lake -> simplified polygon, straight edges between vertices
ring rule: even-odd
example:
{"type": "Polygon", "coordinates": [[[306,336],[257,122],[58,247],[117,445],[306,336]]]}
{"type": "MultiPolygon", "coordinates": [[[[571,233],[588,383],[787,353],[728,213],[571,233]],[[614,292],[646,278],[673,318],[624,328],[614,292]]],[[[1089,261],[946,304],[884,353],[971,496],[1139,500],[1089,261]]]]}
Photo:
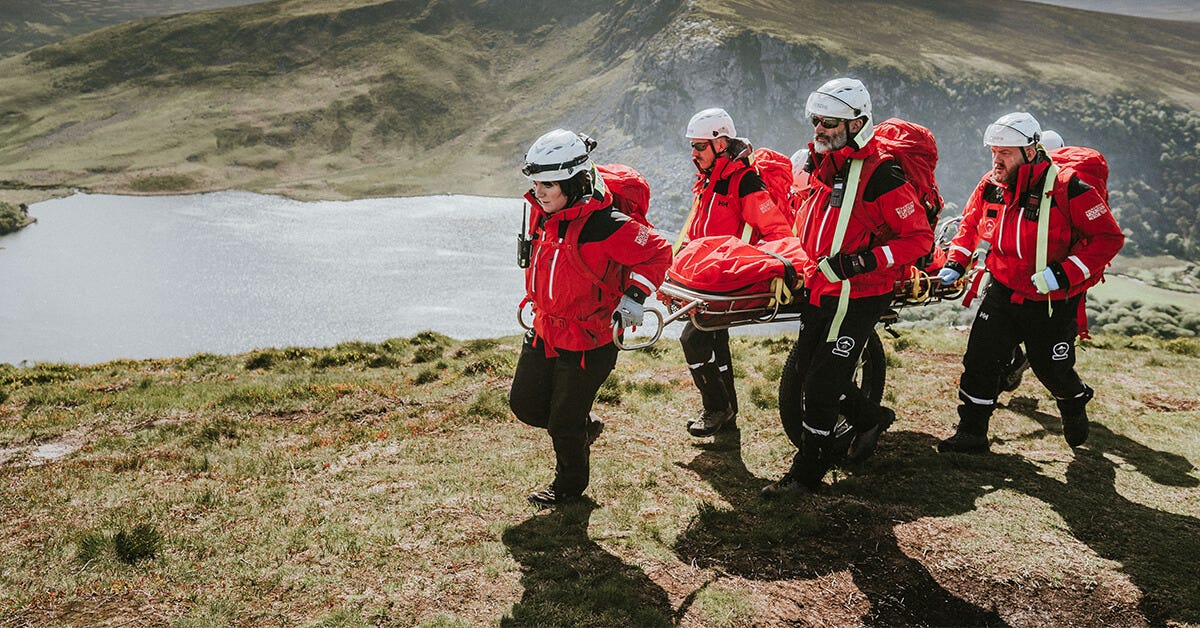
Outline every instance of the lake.
{"type": "MultiPolygon", "coordinates": [[[[515,238],[521,220],[522,200],[457,196],[310,203],[244,192],[221,192],[201,195],[148,197],[81,194],[31,205],[30,212],[39,222],[0,241],[0,363],[53,362],[95,363],[120,358],[178,357],[202,352],[226,354],[267,347],[326,346],[353,340],[376,342],[432,330],[460,339],[504,336],[521,333],[515,310],[523,295],[522,271],[515,265],[515,238]]],[[[665,335],[676,338],[682,324],[674,324],[665,335]]]]}

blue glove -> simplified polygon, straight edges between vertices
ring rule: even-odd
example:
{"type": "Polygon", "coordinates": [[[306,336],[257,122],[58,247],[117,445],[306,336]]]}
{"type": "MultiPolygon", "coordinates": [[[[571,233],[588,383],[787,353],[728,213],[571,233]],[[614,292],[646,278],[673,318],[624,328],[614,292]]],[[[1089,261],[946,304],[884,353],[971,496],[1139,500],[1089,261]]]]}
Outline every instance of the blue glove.
{"type": "Polygon", "coordinates": [[[1069,287],[1069,282],[1065,273],[1060,264],[1052,264],[1039,273],[1036,273],[1031,276],[1031,280],[1039,293],[1044,294],[1053,291],[1069,287]],[[1039,284],[1039,280],[1044,280],[1046,290],[1039,284]]]}
{"type": "Polygon", "coordinates": [[[622,295],[617,307],[613,314],[613,321],[619,323],[621,327],[633,327],[642,326],[644,319],[644,305],[628,295],[622,295]]]}
{"type": "Polygon", "coordinates": [[[948,285],[954,283],[963,274],[959,271],[950,267],[944,267],[938,271],[937,277],[943,285],[948,285]]]}

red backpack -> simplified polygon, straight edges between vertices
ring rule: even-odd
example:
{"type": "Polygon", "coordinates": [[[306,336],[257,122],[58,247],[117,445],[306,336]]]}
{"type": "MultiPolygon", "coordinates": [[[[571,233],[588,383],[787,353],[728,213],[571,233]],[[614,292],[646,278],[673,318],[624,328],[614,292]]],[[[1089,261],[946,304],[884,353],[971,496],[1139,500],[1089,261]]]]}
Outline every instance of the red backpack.
{"type": "Polygon", "coordinates": [[[924,207],[931,227],[936,226],[944,202],[940,194],[935,177],[935,170],[938,159],[936,141],[931,131],[923,126],[897,118],[890,118],[878,124],[874,131],[874,136],[881,145],[884,152],[893,157],[903,170],[907,180],[915,188],[924,207]]]}
{"type": "Polygon", "coordinates": [[[1076,146],[1064,146],[1050,151],[1049,155],[1052,161],[1062,169],[1072,171],[1078,176],[1080,180],[1097,190],[1106,202],[1108,201],[1107,184],[1109,170],[1107,162],[1103,155],[1094,149],[1076,146]]]}
{"type": "Polygon", "coordinates": [[[636,170],[628,166],[620,164],[606,164],[595,167],[602,180],[613,196],[613,206],[640,223],[653,227],[647,216],[650,197],[650,187],[645,178],[636,170]]]}
{"type": "MultiPolygon", "coordinates": [[[[749,161],[765,184],[768,193],[774,203],[784,214],[788,219],[789,224],[795,222],[795,212],[790,201],[791,189],[793,183],[792,164],[788,156],[768,148],[758,148],[752,152],[749,161]]],[[[730,190],[737,190],[740,183],[741,176],[735,181],[730,180],[730,190]]]]}

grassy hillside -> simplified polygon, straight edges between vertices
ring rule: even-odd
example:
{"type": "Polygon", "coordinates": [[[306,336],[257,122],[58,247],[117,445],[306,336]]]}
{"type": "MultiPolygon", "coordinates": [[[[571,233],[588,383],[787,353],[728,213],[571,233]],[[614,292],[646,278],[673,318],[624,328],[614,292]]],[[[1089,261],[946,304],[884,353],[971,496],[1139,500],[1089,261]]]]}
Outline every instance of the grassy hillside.
{"type": "Polygon", "coordinates": [[[0,56],[22,52],[101,28],[144,17],[196,11],[249,4],[259,0],[5,0],[0,16],[0,56]]]}
{"type": "Polygon", "coordinates": [[[1002,112],[1029,109],[1073,143],[1099,147],[1109,156],[1115,204],[1133,226],[1133,247],[1148,254],[1166,249],[1169,232],[1180,256],[1200,250],[1195,213],[1200,202],[1197,108],[1200,73],[1194,52],[1200,24],[1122,17],[1029,3],[980,0],[869,1],[854,4],[852,27],[814,29],[811,16],[843,12],[842,7],[815,0],[536,2],[514,4],[401,0],[283,0],[217,11],[146,19],[79,37],[0,61],[7,88],[0,96],[0,201],[49,194],[45,188],[85,187],[99,191],[165,192],[241,188],[307,198],[344,198],[453,192],[512,196],[524,187],[515,169],[532,138],[557,125],[587,131],[600,139],[599,160],[628,162],[646,173],[654,189],[654,221],[669,231],[681,224],[692,170],[680,135],[690,113],[713,104],[727,107],[750,140],[791,153],[811,136],[802,105],[808,91],[834,75],[863,77],[873,91],[877,117],[900,115],[934,128],[943,155],[939,176],[947,200],[960,204],[986,165],[980,129],[1002,112]]]}
{"type": "Polygon", "coordinates": [[[18,625],[172,624],[177,625],[620,625],[749,626],[856,624],[1156,625],[1200,622],[1200,405],[1200,382],[1178,375],[1200,371],[1197,342],[1102,337],[1080,353],[1080,371],[1099,391],[1089,409],[1095,422],[1088,446],[1072,452],[1064,444],[1052,398],[1032,381],[1003,398],[993,423],[993,454],[979,457],[935,454],[934,442],[951,432],[963,334],[944,330],[884,339],[889,356],[887,401],[900,415],[874,459],[836,471],[825,494],[781,503],[762,502],[756,492],[785,469],[791,451],[777,423],[774,389],[790,339],[735,337],[742,430],[699,441],[684,434],[684,418],[699,406],[677,343],[623,356],[596,409],[609,424],[593,451],[591,502],[557,512],[534,512],[523,497],[553,477],[548,438],[512,419],[504,402],[519,339],[456,342],[430,333],[383,343],[265,350],[243,355],[0,369],[0,623],[18,625]]]}

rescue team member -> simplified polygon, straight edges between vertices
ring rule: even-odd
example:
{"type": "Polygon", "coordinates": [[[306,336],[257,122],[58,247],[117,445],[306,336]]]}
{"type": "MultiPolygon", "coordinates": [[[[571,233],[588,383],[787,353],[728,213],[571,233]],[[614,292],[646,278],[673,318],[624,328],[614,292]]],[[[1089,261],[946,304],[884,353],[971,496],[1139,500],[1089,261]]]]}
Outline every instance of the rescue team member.
{"type": "Polygon", "coordinates": [[[881,152],[873,134],[872,108],[868,91],[858,79],[840,78],[827,82],[809,96],[805,110],[815,129],[809,148],[812,162],[811,189],[796,218],[796,231],[810,260],[804,268],[806,298],[801,307],[799,336],[784,368],[799,371],[784,380],[803,382],[799,390],[780,389],[780,415],[786,434],[798,450],[786,475],[763,489],[763,495],[770,498],[818,490],[827,471],[845,456],[858,461],[872,454],[879,436],[894,421],[895,413],[868,398],[852,381],[864,344],[891,302],[895,281],[932,246],[933,234],[916,190],[907,182],[899,165],[881,152]],[[839,424],[839,415],[845,415],[847,423],[839,424]]]}
{"type": "MultiPolygon", "coordinates": [[[[1015,347],[1022,342],[1033,373],[1054,396],[1061,415],[1065,440],[1073,448],[1083,444],[1089,435],[1086,405],[1095,392],[1081,381],[1074,368],[1078,304],[1083,292],[1101,277],[1101,273],[1125,243],[1123,235],[1102,195],[1068,171],[1060,172],[1039,146],[1040,125],[1029,113],[1019,112],[1004,115],[986,128],[983,143],[991,148],[993,169],[972,194],[998,207],[987,263],[993,278],[972,325],[960,378],[958,424],[954,435],[938,443],[941,452],[983,453],[989,450],[988,425],[1001,385],[1001,379],[1015,347]]],[[[938,274],[944,280],[961,271],[970,255],[962,247],[952,247],[946,267],[938,274]]]]}
{"type": "Polygon", "coordinates": [[[614,320],[624,327],[642,324],[644,299],[660,286],[671,259],[670,244],[645,224],[634,220],[613,206],[613,197],[588,154],[596,144],[589,138],[559,128],[538,138],[528,151],[522,172],[534,185],[525,196],[533,209],[530,224],[533,242],[526,274],[526,297],[534,309],[533,330],[526,334],[511,386],[509,405],[519,421],[549,431],[556,459],[555,479],[547,488],[529,495],[528,500],[539,507],[550,507],[577,500],[588,486],[590,447],[604,426],[590,411],[599,388],[615,366],[618,350],[611,337],[614,320]]]}
{"type": "MultiPolygon", "coordinates": [[[[748,159],[753,149],[746,139],[737,137],[732,117],[722,108],[710,108],[696,113],[689,122],[684,136],[690,141],[692,159],[698,171],[692,208],[675,247],[676,254],[690,240],[707,236],[732,235],[752,244],[792,236],[790,223],[783,211],[774,204],[763,181],[748,159]]],[[[693,380],[701,395],[703,409],[699,416],[688,419],[687,430],[693,436],[702,437],[711,435],[724,428],[736,427],[738,405],[733,373],[728,330],[702,331],[688,321],[681,333],[680,340],[693,380]]]]}
{"type": "MultiPolygon", "coordinates": [[[[958,229],[948,248],[956,254],[948,256],[946,265],[938,271],[938,277],[942,284],[949,285],[958,280],[970,264],[984,264],[990,247],[997,220],[1004,203],[1000,187],[991,183],[993,174],[990,170],[983,178],[964,206],[958,229]]],[[[1030,364],[1019,344],[1013,350],[1012,356],[1002,371],[1000,392],[1012,392],[1018,388],[1030,364]]],[[[1039,139],[1042,149],[1047,152],[1065,146],[1061,134],[1051,130],[1042,131],[1039,139]]]]}

